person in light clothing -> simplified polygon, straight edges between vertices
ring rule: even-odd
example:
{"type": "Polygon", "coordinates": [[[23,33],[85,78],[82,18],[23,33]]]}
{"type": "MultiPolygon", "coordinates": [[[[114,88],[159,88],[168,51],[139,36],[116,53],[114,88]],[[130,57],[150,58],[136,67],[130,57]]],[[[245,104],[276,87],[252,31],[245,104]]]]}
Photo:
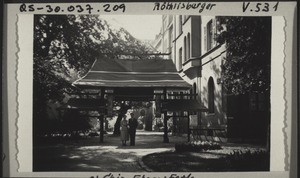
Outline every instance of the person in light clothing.
{"type": "Polygon", "coordinates": [[[122,145],[125,146],[126,146],[126,141],[130,140],[129,139],[128,127],[128,123],[126,119],[126,114],[123,118],[123,120],[121,122],[121,137],[122,145]]]}

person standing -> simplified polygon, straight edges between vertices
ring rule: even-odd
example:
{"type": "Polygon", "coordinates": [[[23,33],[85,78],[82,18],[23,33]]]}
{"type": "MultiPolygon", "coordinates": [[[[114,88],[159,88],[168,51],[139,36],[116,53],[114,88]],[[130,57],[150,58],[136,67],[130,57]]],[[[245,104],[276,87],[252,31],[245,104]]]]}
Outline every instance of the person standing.
{"type": "Polygon", "coordinates": [[[131,115],[131,118],[129,120],[129,129],[130,141],[130,145],[133,146],[135,145],[135,141],[136,129],[138,125],[137,119],[133,117],[135,116],[134,115],[133,113],[129,114],[131,115]]]}
{"type": "Polygon", "coordinates": [[[122,121],[121,122],[121,137],[122,145],[125,146],[126,146],[126,141],[130,140],[129,139],[128,128],[128,123],[126,119],[126,116],[124,116],[122,121]]]}

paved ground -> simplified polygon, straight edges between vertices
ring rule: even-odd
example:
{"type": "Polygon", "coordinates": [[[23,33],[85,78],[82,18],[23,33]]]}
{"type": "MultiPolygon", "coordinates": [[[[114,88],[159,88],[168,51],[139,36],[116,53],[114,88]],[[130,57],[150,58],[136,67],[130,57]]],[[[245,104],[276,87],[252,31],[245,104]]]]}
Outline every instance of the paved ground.
{"type": "MultiPolygon", "coordinates": [[[[34,161],[33,163],[34,171],[85,171],[112,172],[116,171],[121,172],[144,172],[145,170],[139,163],[140,158],[148,154],[167,151],[174,150],[174,144],[180,142],[185,142],[187,137],[173,136],[169,136],[170,143],[162,143],[163,137],[162,132],[137,132],[136,141],[136,146],[121,146],[120,137],[115,137],[109,134],[104,137],[105,143],[99,144],[99,137],[89,138],[76,141],[67,140],[69,141],[63,141],[63,144],[55,142],[42,145],[43,146],[34,147],[34,161]]],[[[235,149],[241,150],[250,147],[248,146],[243,146],[227,144],[224,151],[231,151],[235,149]]]]}
{"type": "Polygon", "coordinates": [[[60,144],[56,143],[43,145],[44,146],[34,147],[34,170],[37,171],[111,171],[132,172],[145,171],[138,162],[139,158],[145,155],[158,152],[168,151],[174,149],[174,144],[177,142],[182,142],[186,141],[186,137],[177,137],[169,136],[170,143],[162,143],[163,137],[162,133],[158,132],[137,132],[136,141],[136,146],[121,146],[120,137],[115,137],[109,134],[104,137],[105,143],[99,144],[99,137],[89,138],[77,141],[64,141],[64,144],[60,144]]]}

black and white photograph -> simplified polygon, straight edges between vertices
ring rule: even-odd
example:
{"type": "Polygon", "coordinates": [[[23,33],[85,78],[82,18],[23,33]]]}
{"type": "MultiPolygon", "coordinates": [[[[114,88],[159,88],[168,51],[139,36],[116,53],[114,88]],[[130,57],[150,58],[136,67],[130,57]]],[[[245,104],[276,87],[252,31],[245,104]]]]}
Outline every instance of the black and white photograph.
{"type": "Polygon", "coordinates": [[[75,177],[98,178],[223,178],[241,177],[248,178],[297,178],[297,167],[299,110],[299,62],[297,37],[297,2],[289,1],[241,2],[150,2],[122,1],[105,2],[73,0],[54,1],[6,0],[0,7],[3,11],[2,52],[2,122],[2,151],[3,177],[75,177]]]}
{"type": "Polygon", "coordinates": [[[212,172],[235,171],[269,171],[270,163],[270,91],[271,31],[272,17],[167,15],[34,15],[33,102],[33,171],[73,171],[82,172],[86,171],[107,172],[115,171],[128,172],[212,172]]]}

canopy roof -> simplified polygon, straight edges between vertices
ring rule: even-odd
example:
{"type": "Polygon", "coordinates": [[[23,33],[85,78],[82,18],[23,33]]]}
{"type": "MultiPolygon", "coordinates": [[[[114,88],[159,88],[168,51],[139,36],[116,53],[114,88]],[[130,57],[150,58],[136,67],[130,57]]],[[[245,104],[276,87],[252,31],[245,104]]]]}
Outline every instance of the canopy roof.
{"type": "Polygon", "coordinates": [[[162,60],[154,59],[140,60],[118,59],[97,59],[94,63],[90,71],[82,78],[72,83],[77,86],[94,87],[152,87],[158,88],[162,87],[173,88],[190,88],[191,86],[180,77],[172,60],[162,60]]]}

